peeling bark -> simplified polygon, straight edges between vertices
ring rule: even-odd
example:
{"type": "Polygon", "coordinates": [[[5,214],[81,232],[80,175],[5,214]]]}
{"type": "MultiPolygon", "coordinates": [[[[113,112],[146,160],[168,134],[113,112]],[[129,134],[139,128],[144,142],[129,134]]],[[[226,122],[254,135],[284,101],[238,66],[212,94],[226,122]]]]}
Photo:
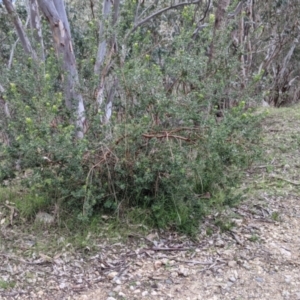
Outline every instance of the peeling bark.
{"type": "Polygon", "coordinates": [[[104,0],[103,5],[103,20],[100,24],[99,35],[100,42],[98,48],[95,66],[94,67],[94,71],[96,75],[99,75],[99,84],[97,89],[96,98],[97,107],[100,112],[105,100],[105,91],[107,91],[107,97],[105,107],[105,112],[104,117],[100,119],[102,123],[107,123],[111,116],[114,96],[118,85],[118,80],[115,78],[109,78],[109,73],[111,66],[111,61],[112,55],[117,48],[117,43],[115,34],[109,41],[104,37],[105,28],[105,24],[112,13],[113,15],[112,20],[110,23],[113,27],[118,21],[119,12],[120,0],[114,0],[113,2],[110,0],[104,0]],[[107,48],[109,46],[110,50],[107,54],[107,48]],[[104,61],[106,58],[106,63],[104,67],[104,61]]]}
{"type": "Polygon", "coordinates": [[[44,44],[42,32],[42,29],[38,7],[37,0],[29,0],[29,7],[30,25],[32,32],[33,30],[33,35],[36,41],[40,46],[40,59],[45,61],[44,44]]]}

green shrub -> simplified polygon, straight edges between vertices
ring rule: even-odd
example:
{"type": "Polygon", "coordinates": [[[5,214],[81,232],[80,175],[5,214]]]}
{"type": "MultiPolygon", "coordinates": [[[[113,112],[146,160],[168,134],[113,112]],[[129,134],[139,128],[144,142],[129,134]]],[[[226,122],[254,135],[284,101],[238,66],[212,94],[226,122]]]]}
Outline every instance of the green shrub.
{"type": "Polygon", "coordinates": [[[1,129],[8,137],[9,143],[1,145],[2,162],[0,173],[2,179],[15,175],[14,165],[19,162],[21,171],[30,170],[32,175],[23,177],[23,183],[33,195],[47,204],[48,209],[56,205],[78,216],[82,220],[87,220],[93,215],[104,213],[115,213],[121,218],[130,216],[138,221],[160,227],[169,227],[191,233],[197,228],[199,221],[209,210],[233,203],[237,199],[231,193],[239,178],[242,170],[248,167],[259,154],[259,123],[260,117],[245,109],[245,105],[252,101],[251,84],[242,91],[230,88],[233,80],[238,86],[239,80],[235,73],[239,66],[239,57],[229,56],[227,32],[215,42],[215,59],[210,65],[204,50],[211,43],[211,27],[203,31],[202,39],[191,42],[192,28],[185,28],[169,42],[155,43],[151,32],[142,28],[132,35],[127,43],[128,52],[124,61],[116,59],[113,74],[118,79],[119,85],[113,108],[114,112],[109,124],[103,124],[91,91],[95,89],[97,83],[91,71],[91,60],[87,59],[88,53],[95,53],[93,31],[86,29],[86,36],[79,30],[75,30],[77,50],[81,59],[78,63],[81,77],[87,84],[81,87],[86,102],[88,129],[83,140],[75,139],[74,126],[69,122],[71,113],[64,108],[61,70],[52,49],[48,50],[46,63],[38,65],[25,57],[21,51],[16,50],[16,62],[1,80],[6,83],[6,92],[4,96],[11,110],[11,119],[1,116],[1,129]],[[221,111],[223,115],[221,123],[216,120],[216,114],[221,111]],[[229,100],[235,105],[223,107],[229,100]]]}

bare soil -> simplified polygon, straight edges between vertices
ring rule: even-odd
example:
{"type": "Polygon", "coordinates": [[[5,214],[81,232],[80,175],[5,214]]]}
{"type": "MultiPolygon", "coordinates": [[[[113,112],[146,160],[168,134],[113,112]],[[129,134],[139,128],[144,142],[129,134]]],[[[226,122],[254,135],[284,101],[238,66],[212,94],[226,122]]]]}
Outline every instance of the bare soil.
{"type": "Polygon", "coordinates": [[[241,204],[222,213],[216,213],[207,217],[198,236],[192,241],[186,237],[172,233],[151,233],[146,236],[131,233],[125,240],[121,238],[108,238],[98,235],[88,234],[81,248],[76,247],[59,233],[43,230],[36,236],[19,226],[7,226],[6,219],[13,215],[5,206],[0,207],[0,278],[0,299],[97,299],[101,300],[128,299],[208,299],[300,299],[300,248],[300,150],[300,106],[289,108],[273,110],[263,123],[264,162],[256,165],[246,172],[244,181],[240,188],[246,198],[241,204]],[[225,222],[234,221],[234,226],[229,226],[223,232],[214,225],[217,218],[225,222]]]}

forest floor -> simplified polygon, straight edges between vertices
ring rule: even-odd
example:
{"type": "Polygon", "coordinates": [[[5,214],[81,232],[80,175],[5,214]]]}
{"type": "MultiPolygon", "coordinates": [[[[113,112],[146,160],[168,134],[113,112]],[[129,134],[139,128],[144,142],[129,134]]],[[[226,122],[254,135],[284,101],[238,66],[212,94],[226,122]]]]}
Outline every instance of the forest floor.
{"type": "Polygon", "coordinates": [[[41,228],[37,235],[21,226],[8,226],[5,217],[9,208],[12,224],[14,213],[12,205],[0,205],[0,299],[97,299],[101,300],[138,299],[180,299],[185,300],[208,299],[300,299],[300,125],[300,106],[281,109],[270,109],[270,114],[263,122],[264,163],[253,165],[245,174],[241,189],[244,193],[245,200],[237,206],[220,213],[208,216],[202,226],[199,235],[193,240],[174,233],[159,233],[154,232],[144,235],[133,229],[126,237],[107,237],[103,232],[105,224],[97,236],[87,232],[79,248],[68,238],[57,232],[41,228]]]}

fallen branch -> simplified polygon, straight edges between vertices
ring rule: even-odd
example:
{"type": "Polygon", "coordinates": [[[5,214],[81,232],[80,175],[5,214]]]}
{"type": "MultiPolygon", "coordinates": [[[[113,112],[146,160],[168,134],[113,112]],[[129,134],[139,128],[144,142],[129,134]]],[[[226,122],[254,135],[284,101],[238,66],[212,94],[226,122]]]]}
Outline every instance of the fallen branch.
{"type": "Polygon", "coordinates": [[[142,134],[143,137],[151,139],[152,138],[159,138],[157,139],[166,138],[171,138],[183,140],[188,142],[192,142],[194,141],[189,138],[188,138],[181,136],[170,134],[167,132],[163,133],[165,134],[142,134]]]}
{"type": "Polygon", "coordinates": [[[148,251],[152,251],[150,250],[155,251],[187,251],[194,250],[194,248],[190,248],[186,247],[178,248],[174,247],[168,248],[156,247],[152,247],[154,248],[147,248],[142,250],[148,251]]]}
{"type": "Polygon", "coordinates": [[[172,258],[172,260],[179,262],[190,264],[197,265],[209,265],[209,266],[213,264],[213,262],[206,262],[191,260],[183,260],[175,258],[172,258]]]}
{"type": "Polygon", "coordinates": [[[274,175],[270,175],[270,177],[280,180],[285,181],[293,185],[300,186],[300,182],[292,181],[288,179],[286,179],[280,176],[274,175]]]}
{"type": "Polygon", "coordinates": [[[13,297],[24,294],[28,294],[30,292],[24,291],[16,291],[14,292],[0,292],[2,296],[7,297],[13,297]]]}

